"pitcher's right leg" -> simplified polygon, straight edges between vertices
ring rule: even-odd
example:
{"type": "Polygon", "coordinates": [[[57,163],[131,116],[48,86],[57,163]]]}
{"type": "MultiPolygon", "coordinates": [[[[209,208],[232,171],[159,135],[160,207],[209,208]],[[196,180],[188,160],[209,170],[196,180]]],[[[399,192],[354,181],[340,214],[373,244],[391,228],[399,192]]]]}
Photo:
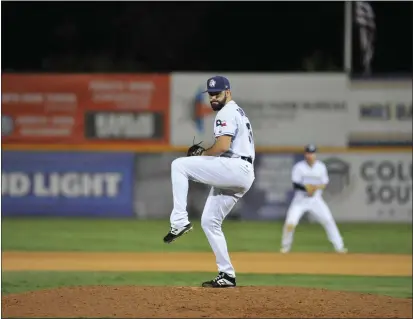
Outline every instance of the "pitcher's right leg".
{"type": "Polygon", "coordinates": [[[187,209],[187,200],[189,184],[189,179],[208,185],[229,188],[240,186],[242,179],[236,170],[229,169],[223,162],[233,161],[235,167],[241,165],[250,165],[249,163],[241,160],[237,163],[237,159],[203,156],[195,156],[193,157],[182,157],[174,160],[171,165],[171,174],[173,197],[173,202],[174,206],[170,218],[171,228],[169,232],[164,238],[164,243],[169,243],[173,241],[189,231],[193,229],[189,221],[187,209]]]}

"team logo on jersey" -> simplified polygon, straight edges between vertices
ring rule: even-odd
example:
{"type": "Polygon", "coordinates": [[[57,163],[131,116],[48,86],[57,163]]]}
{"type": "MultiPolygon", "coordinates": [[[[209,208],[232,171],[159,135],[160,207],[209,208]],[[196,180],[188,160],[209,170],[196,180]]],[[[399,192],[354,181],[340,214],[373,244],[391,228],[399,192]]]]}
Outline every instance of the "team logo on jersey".
{"type": "Polygon", "coordinates": [[[223,127],[227,126],[226,121],[216,120],[216,127],[221,126],[219,127],[223,127]]]}

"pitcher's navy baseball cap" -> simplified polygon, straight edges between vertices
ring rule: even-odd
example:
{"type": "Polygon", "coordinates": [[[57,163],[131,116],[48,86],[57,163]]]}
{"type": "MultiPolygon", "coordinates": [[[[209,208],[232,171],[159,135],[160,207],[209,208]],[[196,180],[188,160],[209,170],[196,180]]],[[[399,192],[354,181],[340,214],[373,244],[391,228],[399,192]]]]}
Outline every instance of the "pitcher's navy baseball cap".
{"type": "Polygon", "coordinates": [[[216,76],[212,77],[207,80],[207,90],[202,93],[211,92],[219,92],[223,91],[228,90],[230,89],[230,85],[229,81],[226,77],[220,76],[216,76]]]}
{"type": "Polygon", "coordinates": [[[305,151],[307,153],[315,153],[317,150],[316,146],[313,144],[308,144],[307,146],[306,144],[305,151]]]}

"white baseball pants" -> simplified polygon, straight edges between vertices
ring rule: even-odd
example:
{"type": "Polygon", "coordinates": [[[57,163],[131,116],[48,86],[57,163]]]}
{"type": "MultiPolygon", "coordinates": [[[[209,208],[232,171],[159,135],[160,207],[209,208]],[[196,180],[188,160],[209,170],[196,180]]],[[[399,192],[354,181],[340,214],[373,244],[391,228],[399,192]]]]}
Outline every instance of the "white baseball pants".
{"type": "Polygon", "coordinates": [[[253,165],[248,162],[238,158],[215,157],[209,156],[196,156],[192,157],[185,157],[179,158],[173,161],[171,167],[171,174],[173,193],[173,209],[170,218],[171,226],[175,228],[180,228],[188,224],[187,201],[188,189],[190,180],[212,186],[203,211],[201,219],[201,225],[205,233],[211,247],[216,257],[216,261],[219,272],[224,272],[235,277],[235,271],[231,263],[227,248],[227,244],[221,226],[224,219],[230,212],[239,199],[249,190],[255,178],[253,165]]]}
{"type": "Polygon", "coordinates": [[[288,210],[284,226],[282,240],[282,247],[290,249],[293,241],[294,231],[296,226],[303,215],[306,212],[313,215],[318,222],[322,225],[326,232],[329,240],[333,245],[336,251],[338,251],[344,248],[343,240],[336,224],[329,208],[321,196],[316,197],[304,197],[295,198],[294,197],[288,210]]]}

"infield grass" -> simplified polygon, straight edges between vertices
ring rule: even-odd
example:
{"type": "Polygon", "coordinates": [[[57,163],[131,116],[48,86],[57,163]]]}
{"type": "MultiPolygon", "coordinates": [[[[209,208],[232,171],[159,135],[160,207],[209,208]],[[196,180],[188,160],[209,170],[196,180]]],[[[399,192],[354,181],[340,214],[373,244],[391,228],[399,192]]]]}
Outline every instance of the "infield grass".
{"type": "MultiPolygon", "coordinates": [[[[184,251],[211,251],[210,247],[198,221],[194,221],[194,230],[176,245],[165,245],[161,240],[169,229],[169,220],[146,221],[138,220],[101,219],[29,218],[22,219],[2,218],[2,251],[62,251],[141,252],[184,251]]],[[[377,253],[412,254],[412,224],[379,224],[345,223],[338,225],[344,240],[351,253],[377,253]]],[[[282,222],[273,222],[231,221],[224,221],[223,228],[231,252],[270,252],[279,250],[282,228],[282,222]]],[[[297,226],[293,250],[299,252],[325,252],[333,250],[321,225],[304,223],[297,226]]]]}
{"type": "MultiPolygon", "coordinates": [[[[89,285],[130,285],[183,286],[199,286],[202,281],[214,278],[217,273],[171,273],[149,272],[48,272],[38,271],[34,272],[2,272],[2,293],[6,294],[13,293],[66,286],[89,285]]],[[[411,277],[376,277],[317,275],[272,275],[238,274],[237,281],[240,286],[290,286],[311,287],[367,293],[371,293],[406,298],[412,298],[412,286],[411,277]]]]}

